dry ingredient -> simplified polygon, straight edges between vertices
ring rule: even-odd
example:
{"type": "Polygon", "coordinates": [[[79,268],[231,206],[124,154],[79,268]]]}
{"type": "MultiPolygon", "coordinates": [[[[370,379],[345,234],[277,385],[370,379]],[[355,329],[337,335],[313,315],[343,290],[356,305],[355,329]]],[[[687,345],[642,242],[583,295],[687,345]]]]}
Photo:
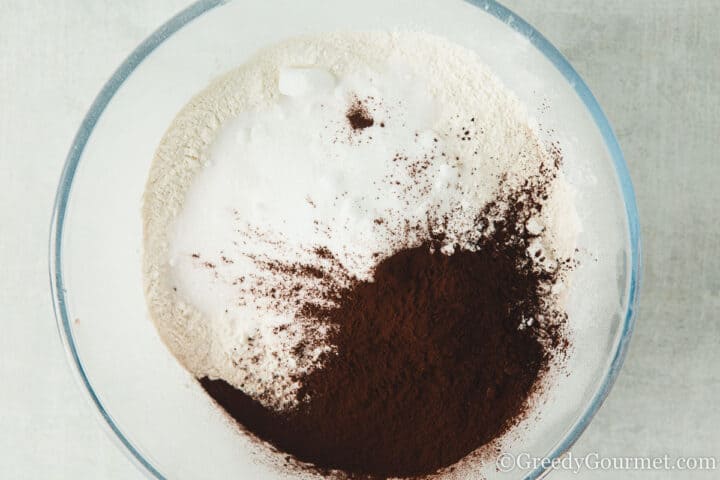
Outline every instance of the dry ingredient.
{"type": "MultiPolygon", "coordinates": [[[[333,351],[323,356],[322,367],[300,378],[299,404],[288,412],[271,409],[222,380],[200,379],[205,390],[249,432],[322,471],[337,470],[370,478],[409,477],[430,474],[453,464],[502,433],[524,416],[529,394],[551,360],[563,354],[568,344],[563,332],[565,319],[549,289],[569,267],[568,262],[550,271],[538,266],[527,252],[533,237],[525,224],[541,207],[548,179],[538,175],[528,186],[488,205],[477,219],[487,231],[471,250],[458,248],[448,255],[441,252],[442,238],[430,238],[419,246],[403,249],[377,264],[373,281],[354,281],[350,287],[325,291],[335,305],[304,303],[301,316],[331,326],[333,351]]],[[[292,275],[328,275],[320,269],[297,265],[284,271],[292,275]]],[[[311,338],[297,348],[313,348],[311,338]]],[[[281,295],[291,297],[294,292],[285,290],[281,295]]]]}
{"type": "Polygon", "coordinates": [[[543,147],[521,106],[468,51],[435,37],[417,33],[332,34],[287,41],[260,54],[257,59],[222,78],[190,102],[173,123],[156,154],[145,197],[145,280],[149,309],[160,334],[175,356],[249,433],[321,471],[338,469],[353,477],[423,476],[448,466],[504,432],[528,413],[530,394],[542,387],[542,378],[567,347],[566,320],[557,291],[570,267],[576,229],[572,228],[573,203],[560,173],[560,151],[543,147]]]}

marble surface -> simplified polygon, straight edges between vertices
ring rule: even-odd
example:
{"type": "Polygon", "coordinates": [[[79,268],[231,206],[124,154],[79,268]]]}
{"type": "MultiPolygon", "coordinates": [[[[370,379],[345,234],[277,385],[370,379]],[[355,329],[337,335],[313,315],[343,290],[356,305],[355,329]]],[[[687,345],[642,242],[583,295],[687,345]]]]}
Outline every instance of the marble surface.
{"type": "MultiPolygon", "coordinates": [[[[598,97],[619,136],[636,186],[643,231],[645,268],[639,320],[625,368],[605,405],[572,451],[576,456],[596,452],[603,456],[720,456],[720,317],[720,187],[720,156],[717,149],[720,137],[720,33],[718,0],[647,0],[594,2],[589,0],[507,0],[507,5],[542,31],[571,61],[598,97]]],[[[0,181],[3,187],[0,205],[0,319],[0,479],[140,479],[142,475],[103,431],[74,382],[57,335],[48,291],[47,242],[50,212],[59,173],[74,133],[94,97],[114,69],[144,37],[187,3],[183,0],[125,1],[66,0],[21,2],[0,0],[0,181]]],[[[555,471],[549,478],[565,479],[717,478],[718,472],[621,472],[584,470],[578,475],[555,471]]]]}

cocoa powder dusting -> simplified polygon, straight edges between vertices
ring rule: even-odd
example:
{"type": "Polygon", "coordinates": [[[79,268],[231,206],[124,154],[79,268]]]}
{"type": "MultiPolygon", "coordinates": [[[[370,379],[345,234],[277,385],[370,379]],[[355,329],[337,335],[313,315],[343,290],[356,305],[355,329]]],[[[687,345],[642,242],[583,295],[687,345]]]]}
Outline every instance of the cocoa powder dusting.
{"type": "Polygon", "coordinates": [[[437,250],[442,238],[429,239],[425,244],[401,250],[378,263],[372,282],[360,281],[332,293],[336,306],[309,302],[302,307],[302,316],[334,326],[330,340],[336,348],[324,357],[322,366],[302,378],[298,407],[282,412],[270,409],[221,380],[201,379],[202,386],[225,410],[254,435],[323,472],[339,469],[351,477],[377,478],[425,476],[449,466],[497,437],[523,417],[529,394],[555,354],[567,347],[562,332],[564,317],[545,292],[561,272],[537,268],[527,250],[531,237],[523,223],[539,207],[545,184],[537,182],[511,194],[501,202],[490,202],[479,219],[490,233],[481,237],[473,251],[457,248],[449,256],[437,250]]]}
{"type": "MultiPolygon", "coordinates": [[[[561,359],[569,346],[565,330],[566,317],[551,288],[574,265],[570,259],[558,259],[555,266],[546,266],[544,252],[529,250],[536,237],[526,225],[541,213],[562,158],[556,145],[534,175],[515,188],[503,177],[495,199],[486,204],[473,221],[476,240],[470,245],[448,245],[445,233],[449,219],[429,211],[427,225],[389,225],[383,217],[373,220],[377,228],[386,228],[398,237],[396,253],[378,259],[371,282],[352,277],[327,247],[318,246],[311,250],[317,262],[285,264],[258,258],[252,260],[284,279],[285,289],[271,289],[274,305],[295,304],[298,321],[327,326],[326,342],[333,346],[322,353],[318,367],[294,379],[301,384],[294,407],[284,410],[273,409],[220,379],[200,378],[203,388],[248,432],[321,473],[339,472],[351,478],[425,477],[448,467],[502,435],[526,416],[532,394],[553,360],[561,359]],[[420,244],[405,239],[423,237],[420,244]]],[[[411,159],[399,153],[391,161],[407,163],[407,172],[422,194],[424,184],[432,181],[425,172],[437,153],[433,149],[423,158],[411,159]]],[[[354,130],[374,124],[361,102],[355,102],[346,115],[354,130]]],[[[296,346],[298,358],[310,358],[315,345],[311,336],[296,346]]],[[[458,135],[467,139],[476,134],[465,128],[458,135]]],[[[267,292],[252,290],[248,294],[269,296],[267,292]]]]}

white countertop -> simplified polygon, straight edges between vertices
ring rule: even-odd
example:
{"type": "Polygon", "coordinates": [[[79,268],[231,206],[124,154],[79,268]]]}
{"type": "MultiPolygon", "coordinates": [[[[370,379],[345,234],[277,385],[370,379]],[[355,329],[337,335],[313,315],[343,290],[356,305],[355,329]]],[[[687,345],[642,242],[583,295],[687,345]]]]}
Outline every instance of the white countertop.
{"type": "MultiPolygon", "coordinates": [[[[603,408],[573,450],[577,456],[596,451],[603,456],[720,456],[720,347],[720,208],[720,141],[720,29],[720,9],[716,0],[673,1],[669,0],[609,0],[603,3],[589,0],[508,0],[507,5],[538,28],[569,57],[599,99],[619,136],[636,186],[643,230],[645,268],[639,321],[624,371],[603,408]]],[[[57,335],[50,299],[47,266],[47,241],[51,207],[59,174],[74,133],[97,92],[126,55],[154,29],[187,4],[186,0],[122,1],[57,0],[52,2],[3,2],[0,18],[0,181],[2,185],[0,251],[0,315],[3,325],[0,341],[0,479],[139,479],[143,476],[104,432],[72,377],[57,335]]],[[[657,472],[622,472],[620,478],[717,478],[718,471],[699,473],[657,472]]],[[[579,476],[557,471],[551,478],[618,479],[617,472],[585,471],[579,476]]]]}

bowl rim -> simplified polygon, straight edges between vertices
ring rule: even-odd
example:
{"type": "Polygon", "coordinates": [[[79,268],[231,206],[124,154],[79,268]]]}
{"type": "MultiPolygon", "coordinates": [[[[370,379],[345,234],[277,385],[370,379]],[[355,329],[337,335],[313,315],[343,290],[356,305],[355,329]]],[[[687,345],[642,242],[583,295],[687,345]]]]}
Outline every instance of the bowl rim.
{"type": "MultiPolygon", "coordinates": [[[[76,347],[66,302],[67,292],[64,286],[62,259],[64,222],[73,180],[85,147],[100,117],[119,88],[148,55],[176,32],[195,19],[229,0],[197,0],[158,28],[135,49],[115,71],[96,97],[75,135],[61,174],[53,208],[49,240],[49,265],[50,287],[56,324],[70,364],[77,380],[114,440],[131,460],[149,477],[164,480],[165,476],[133,444],[104,407],[87,376],[76,347]]],[[[627,166],[616,137],[602,109],[587,85],[563,55],[546,38],[527,22],[510,10],[494,0],[463,0],[482,9],[525,37],[548,59],[570,84],[591,115],[611,156],[625,207],[631,257],[627,307],[618,343],[613,354],[608,370],[585,409],[546,458],[553,461],[569,450],[587,427],[607,397],[623,365],[634,328],[637,312],[642,262],[639,219],[634,191],[627,166]]],[[[525,480],[534,480],[542,477],[550,471],[550,461],[544,462],[525,476],[525,480]]]]}

